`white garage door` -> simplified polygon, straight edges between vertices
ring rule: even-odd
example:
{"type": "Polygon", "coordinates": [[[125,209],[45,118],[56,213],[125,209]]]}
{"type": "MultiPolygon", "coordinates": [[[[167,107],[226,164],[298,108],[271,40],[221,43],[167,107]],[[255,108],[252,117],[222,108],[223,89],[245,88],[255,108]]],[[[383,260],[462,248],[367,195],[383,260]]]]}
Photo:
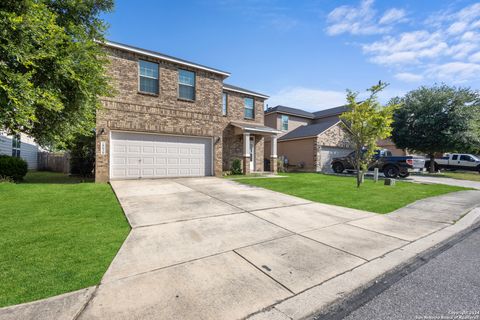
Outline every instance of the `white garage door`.
{"type": "Polygon", "coordinates": [[[172,177],[203,176],[207,176],[212,174],[212,142],[211,138],[205,138],[178,136],[132,133],[118,132],[111,132],[111,162],[110,175],[111,179],[128,179],[149,178],[172,177]]]}
{"type": "Polygon", "coordinates": [[[330,147],[326,147],[322,146],[320,152],[320,170],[323,172],[329,172],[333,171],[331,167],[331,162],[333,158],[338,157],[342,157],[348,154],[353,151],[350,149],[342,148],[330,147]]]}

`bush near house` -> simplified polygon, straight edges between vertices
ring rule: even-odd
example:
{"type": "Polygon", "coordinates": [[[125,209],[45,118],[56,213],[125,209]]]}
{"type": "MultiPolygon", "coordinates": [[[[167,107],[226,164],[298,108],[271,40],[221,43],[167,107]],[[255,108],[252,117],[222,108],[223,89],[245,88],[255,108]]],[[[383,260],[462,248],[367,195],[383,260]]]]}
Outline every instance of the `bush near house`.
{"type": "Polygon", "coordinates": [[[4,155],[0,155],[0,178],[5,179],[10,179],[14,181],[21,181],[28,171],[28,167],[27,163],[23,159],[15,157],[4,155]]]}
{"type": "Polygon", "coordinates": [[[231,170],[231,174],[242,174],[242,170],[241,161],[240,159],[235,159],[232,161],[231,170]]]}

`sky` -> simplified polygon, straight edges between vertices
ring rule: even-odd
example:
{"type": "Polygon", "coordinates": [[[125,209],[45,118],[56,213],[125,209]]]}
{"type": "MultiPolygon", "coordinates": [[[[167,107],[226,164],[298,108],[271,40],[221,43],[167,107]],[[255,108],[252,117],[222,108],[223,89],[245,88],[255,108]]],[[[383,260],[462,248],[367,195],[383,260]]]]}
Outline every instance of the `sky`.
{"type": "Polygon", "coordinates": [[[406,0],[402,1],[372,0],[351,1],[225,0],[164,1],[160,0],[117,0],[114,11],[102,16],[108,24],[107,39],[159,52],[230,72],[231,76],[224,82],[269,95],[268,106],[282,105],[315,111],[345,104],[346,88],[360,93],[360,98],[366,90],[380,80],[390,85],[380,94],[380,100],[386,102],[392,97],[401,95],[422,85],[446,84],[480,89],[480,2],[463,0],[406,0]]]}

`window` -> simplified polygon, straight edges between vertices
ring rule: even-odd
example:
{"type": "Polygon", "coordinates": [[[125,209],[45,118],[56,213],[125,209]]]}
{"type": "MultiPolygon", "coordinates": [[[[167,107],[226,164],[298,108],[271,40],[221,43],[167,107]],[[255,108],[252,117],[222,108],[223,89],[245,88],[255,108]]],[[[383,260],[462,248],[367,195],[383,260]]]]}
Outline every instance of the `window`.
{"type": "Polygon", "coordinates": [[[179,84],[179,98],[184,99],[191,100],[195,100],[195,73],[190,71],[179,69],[179,76],[178,80],[179,84]]]}
{"type": "Polygon", "coordinates": [[[244,117],[248,119],[254,119],[254,99],[252,98],[245,98],[244,100],[245,110],[244,117]]]}
{"type": "Polygon", "coordinates": [[[228,98],[227,93],[224,92],[222,96],[222,114],[223,116],[227,116],[227,105],[228,101],[227,103],[228,98]]]}
{"type": "Polygon", "coordinates": [[[460,161],[467,161],[471,162],[472,160],[470,156],[468,155],[461,155],[460,157],[460,161]]]}
{"type": "Polygon", "coordinates": [[[287,131],[288,129],[288,124],[289,116],[287,115],[282,115],[281,118],[281,124],[282,130],[287,131]]]}
{"type": "Polygon", "coordinates": [[[159,94],[158,71],[159,67],[157,63],[148,62],[148,61],[139,60],[139,91],[141,92],[153,94],[159,94]]]}
{"type": "Polygon", "coordinates": [[[20,152],[21,144],[20,135],[14,135],[12,139],[12,156],[15,157],[20,157],[20,152]]]}
{"type": "Polygon", "coordinates": [[[452,156],[452,160],[457,160],[458,159],[458,155],[456,154],[452,156]]]}

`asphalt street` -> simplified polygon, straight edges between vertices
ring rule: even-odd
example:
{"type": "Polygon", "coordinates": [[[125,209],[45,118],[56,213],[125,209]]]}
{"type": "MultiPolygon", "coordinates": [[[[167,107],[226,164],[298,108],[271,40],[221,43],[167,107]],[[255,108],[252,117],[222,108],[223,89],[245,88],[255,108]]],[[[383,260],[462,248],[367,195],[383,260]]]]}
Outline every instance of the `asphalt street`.
{"type": "Polygon", "coordinates": [[[344,306],[327,315],[318,316],[314,319],[376,320],[397,319],[480,319],[480,227],[452,246],[430,258],[426,263],[422,262],[420,266],[412,271],[407,269],[400,272],[400,276],[380,290],[373,289],[362,294],[350,301],[345,302],[344,306]],[[351,305],[355,305],[355,309],[351,310],[351,305]]]}

